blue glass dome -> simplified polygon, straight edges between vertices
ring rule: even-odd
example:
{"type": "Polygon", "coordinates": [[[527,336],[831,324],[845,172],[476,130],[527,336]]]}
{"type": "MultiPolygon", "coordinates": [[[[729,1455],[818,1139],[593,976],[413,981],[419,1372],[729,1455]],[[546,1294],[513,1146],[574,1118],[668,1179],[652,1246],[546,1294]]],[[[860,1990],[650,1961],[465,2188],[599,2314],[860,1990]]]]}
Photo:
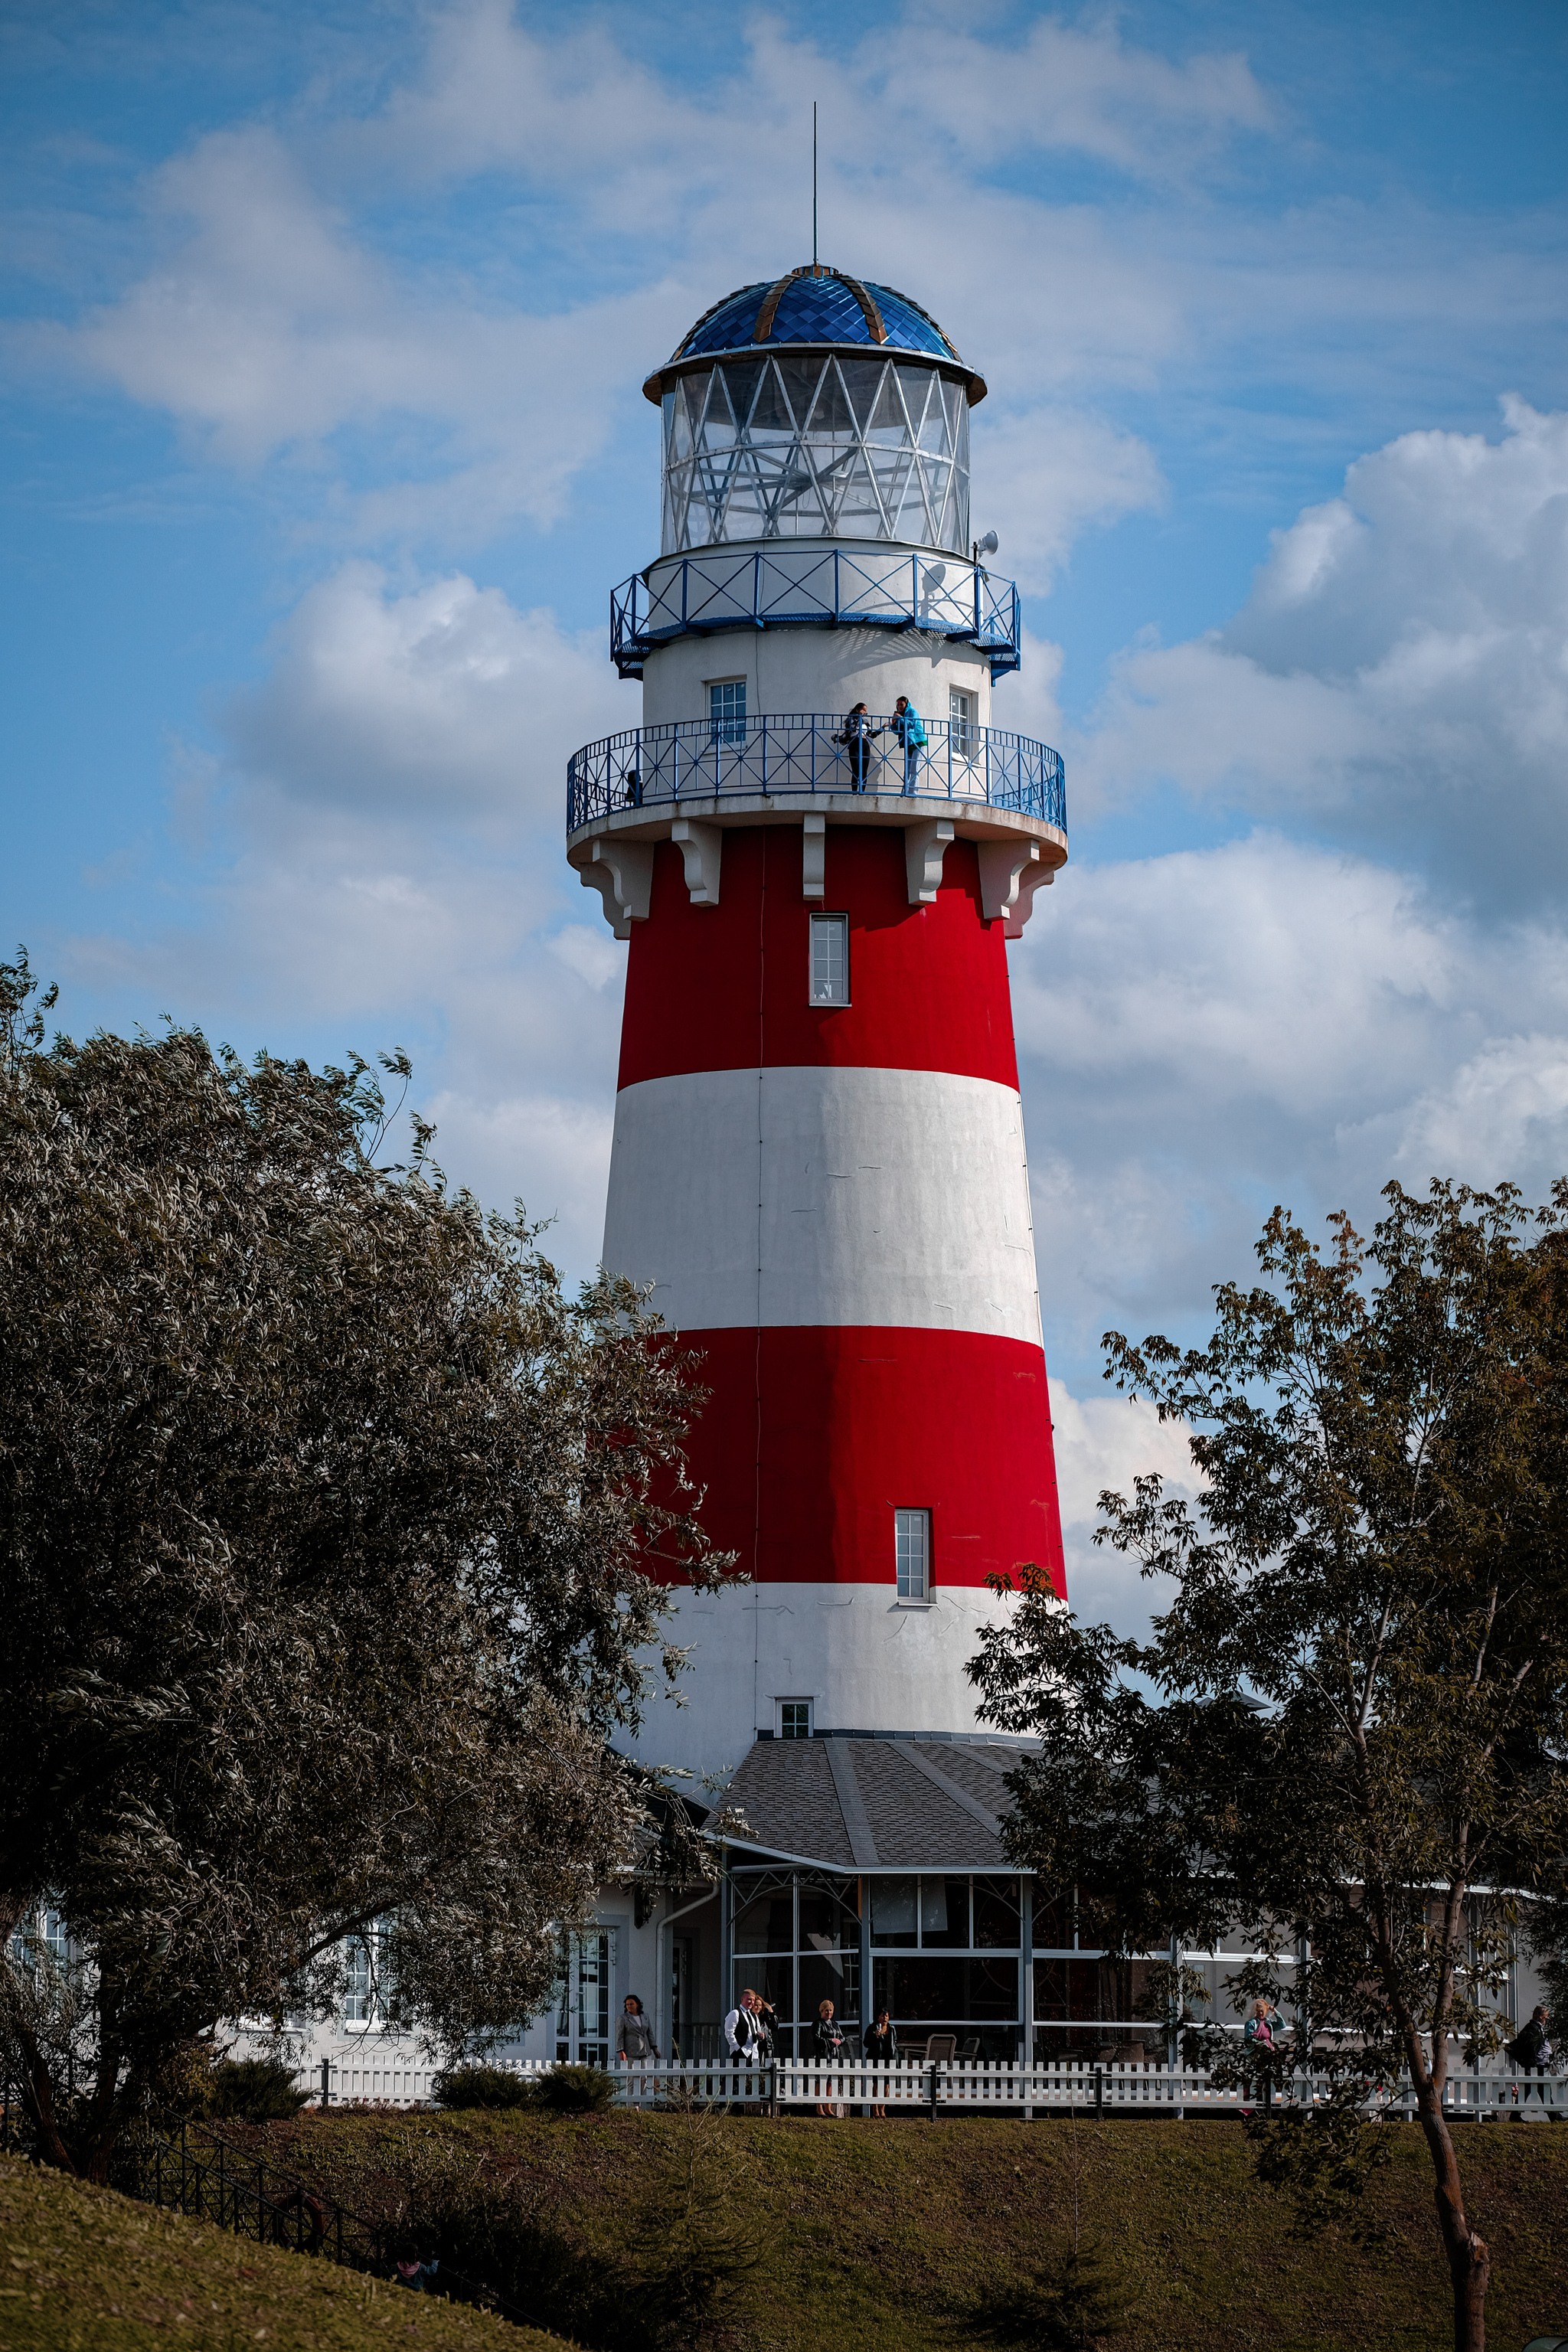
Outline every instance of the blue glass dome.
{"type": "Polygon", "coordinates": [[[668,371],[705,356],[796,344],[860,347],[875,352],[916,353],[963,372],[972,404],[985,395],[984,381],[965,367],[950,339],[926,311],[903,294],[871,281],[862,281],[826,266],[805,265],[775,281],[760,281],[730,294],[700,319],[662,368],[655,371],[644,383],[645,395],[658,404],[668,371]]]}

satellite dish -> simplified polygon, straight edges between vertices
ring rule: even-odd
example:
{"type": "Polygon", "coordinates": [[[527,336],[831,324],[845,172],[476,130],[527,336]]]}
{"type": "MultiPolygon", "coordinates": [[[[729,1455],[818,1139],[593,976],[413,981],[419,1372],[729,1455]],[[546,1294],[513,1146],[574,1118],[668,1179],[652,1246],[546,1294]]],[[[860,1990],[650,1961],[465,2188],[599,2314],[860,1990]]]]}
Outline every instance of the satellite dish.
{"type": "Polygon", "coordinates": [[[991,530],[977,543],[977,554],[981,556],[994,555],[998,552],[999,543],[996,532],[991,530]]]}

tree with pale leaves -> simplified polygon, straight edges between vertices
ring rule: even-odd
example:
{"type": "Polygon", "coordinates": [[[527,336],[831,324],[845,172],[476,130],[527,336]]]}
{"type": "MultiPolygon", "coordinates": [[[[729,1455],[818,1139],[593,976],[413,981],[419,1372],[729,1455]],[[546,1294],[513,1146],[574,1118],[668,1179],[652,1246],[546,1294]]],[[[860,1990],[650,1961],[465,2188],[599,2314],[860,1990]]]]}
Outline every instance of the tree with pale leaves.
{"type": "Polygon", "coordinates": [[[191,1030],[48,1045],[25,960],[0,969],[0,2036],[48,2159],[102,2179],[120,2130],[218,2020],[340,2011],[347,1954],[374,1949],[391,2013],[434,2047],[480,2050],[550,1997],[561,1925],[584,1916],[595,1885],[647,1866],[691,1877],[710,1867],[684,1819],[608,1746],[681,1662],[662,1631],[669,1580],[715,1584],[731,1568],[707,1543],[683,1470],[682,1438],[701,1391],[635,1290],[603,1276],[571,1301],[529,1229],[447,1189],[417,1121],[411,1165],[378,1165],[389,1118],[380,1082],[364,1063],[319,1071],[262,1055],[249,1066],[191,1030]],[[28,1922],[52,1905],[78,1954],[75,2096],[68,2096],[28,1922]]]}

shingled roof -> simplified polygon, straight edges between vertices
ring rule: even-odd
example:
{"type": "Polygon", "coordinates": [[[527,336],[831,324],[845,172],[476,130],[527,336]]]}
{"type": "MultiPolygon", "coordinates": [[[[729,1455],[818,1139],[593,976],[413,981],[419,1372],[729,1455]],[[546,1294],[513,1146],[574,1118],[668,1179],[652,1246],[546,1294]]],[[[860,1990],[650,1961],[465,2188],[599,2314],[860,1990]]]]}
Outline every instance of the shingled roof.
{"type": "Polygon", "coordinates": [[[846,1870],[973,1871],[1009,1868],[999,1836],[1001,1822],[1013,1805],[1004,1779],[1021,1760],[1018,1746],[884,1737],[857,1738],[829,1737],[798,1740],[760,1739],[754,1744],[729,1783],[724,1802],[743,1813],[752,1836],[729,1841],[779,1856],[846,1870]]]}

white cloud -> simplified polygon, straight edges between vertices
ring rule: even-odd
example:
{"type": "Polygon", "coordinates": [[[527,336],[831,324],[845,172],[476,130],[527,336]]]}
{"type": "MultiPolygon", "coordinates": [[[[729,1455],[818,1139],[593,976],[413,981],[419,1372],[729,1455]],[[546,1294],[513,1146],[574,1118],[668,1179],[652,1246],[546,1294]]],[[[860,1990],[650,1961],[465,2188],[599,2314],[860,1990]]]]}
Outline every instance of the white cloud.
{"type": "Polygon", "coordinates": [[[1438,900],[1417,881],[1363,860],[1261,835],[1243,843],[1096,868],[1068,866],[1011,953],[1016,1023],[1030,1140],[1040,1282],[1047,1318],[1079,1360],[1093,1361],[1108,1325],[1139,1336],[1152,1325],[1188,1332],[1205,1324],[1213,1282],[1250,1276],[1252,1244],[1268,1210],[1281,1201],[1311,1222],[1337,1206],[1369,1223],[1391,1176],[1419,1192],[1434,1175],[1489,1183],[1506,1174],[1539,1197],[1568,1163],[1568,936],[1552,923],[1484,926],[1438,900]]]}
{"type": "Polygon", "coordinates": [[[1054,1450],[1064,1526],[1091,1528],[1099,1521],[1100,1495],[1106,1488],[1130,1495],[1138,1475],[1157,1472],[1175,1492],[1196,1494],[1200,1482],[1191,1456],[1184,1425],[1160,1422],[1155,1407],[1146,1401],[1106,1392],[1100,1396],[1077,1397],[1061,1381],[1051,1381],[1054,1450]]]}
{"type": "Polygon", "coordinates": [[[1281,814],[1348,841],[1373,845],[1485,903],[1518,906],[1562,898],[1568,872],[1568,411],[1547,415],[1509,400],[1501,440],[1440,431],[1405,435],[1350,467],[1343,498],[1308,510],[1276,539],[1246,606],[1226,627],[1173,648],[1140,647],[1123,657],[1095,727],[1079,749],[1075,780],[1091,805],[1164,777],[1224,803],[1281,814]]]}
{"type": "Polygon", "coordinates": [[[1240,52],[1199,54],[1180,64],[1126,42],[1112,17],[1070,25],[1055,16],[1037,20],[1019,39],[980,37],[918,7],[879,24],[856,45],[836,44],[831,58],[774,18],[751,27],[747,67],[707,104],[630,59],[601,25],[543,39],[502,0],[476,0],[437,16],[423,72],[393,98],[369,139],[444,174],[504,166],[542,182],[594,178],[605,203],[654,168],[671,169],[671,145],[679,142],[688,182],[715,178],[746,153],[795,136],[795,126],[779,120],[799,91],[826,87],[828,161],[845,145],[844,127],[858,114],[870,120],[896,96],[900,122],[919,124],[922,141],[989,156],[1028,150],[1085,154],[1140,180],[1188,179],[1237,132],[1268,128],[1273,110],[1240,52]],[[741,118],[737,102],[767,89],[775,103],[741,118]]]}
{"type": "Polygon", "coordinates": [[[1100,418],[1064,408],[1043,407],[985,420],[975,427],[973,511],[976,536],[996,524],[1002,545],[995,563],[1026,593],[1047,593],[1084,528],[1109,525],[1129,513],[1162,505],[1165,490],[1154,456],[1143,441],[1100,418]]]}
{"type": "Polygon", "coordinates": [[[246,469],[284,452],[321,460],[321,445],[349,431],[386,435],[382,481],[351,492],[342,475],[316,485],[323,522],[361,539],[435,532],[448,541],[485,537],[518,515],[547,526],[563,513],[571,480],[601,448],[630,394],[623,355],[658,336],[662,305],[657,287],[533,313],[441,271],[393,267],[308,180],[300,160],[275,129],[250,127],[212,133],[151,176],[147,197],[168,245],[160,267],[71,329],[41,335],[42,348],[77,360],[204,436],[212,457],[246,469]]]}
{"type": "Polygon", "coordinates": [[[1104,1619],[1124,1633],[1145,1634],[1151,1612],[1161,1605],[1169,1589],[1165,1580],[1143,1580],[1136,1564],[1109,1546],[1094,1544],[1100,1493],[1108,1489],[1129,1496],[1139,1475],[1159,1474],[1169,1495],[1193,1498],[1202,1484],[1192,1461],[1184,1425],[1160,1422],[1155,1407],[1145,1401],[1110,1394],[1078,1398],[1062,1381],[1050,1381],[1054,1449],[1062,1515],[1069,1604],[1080,1618],[1091,1622],[1104,1619]]]}
{"type": "MultiPolygon", "coordinates": [[[[639,380],[720,293],[798,258],[804,213],[799,173],[813,93],[828,84],[822,211],[830,247],[855,269],[911,289],[1003,383],[1039,393],[1085,382],[1143,380],[1183,341],[1185,288],[1093,208],[1048,203],[977,170],[971,122],[990,87],[1007,92],[986,146],[1073,150],[1141,177],[1184,176],[1235,132],[1262,123],[1266,104],[1238,57],[1170,62],[1125,42],[1112,25],[1037,24],[1016,43],[957,35],[918,13],[835,58],[762,19],[735,73],[700,91],[632,60],[601,24],[541,35],[498,0],[434,11],[423,68],[373,112],[325,122],[309,116],[214,131],[150,176],[145,192],[159,258],[119,297],[33,342],[177,418],[214,458],[246,470],[286,461],[289,491],[312,529],[345,546],[474,546],[519,518],[549,527],[636,400],[639,380]],[[435,182],[445,191],[485,187],[490,234],[450,260],[442,225],[383,228],[376,209],[417,204],[435,182]],[[868,146],[858,128],[896,104],[908,135],[868,146]]],[[[1150,502],[1159,479],[1148,450],[1103,419],[1066,407],[1003,429],[1018,456],[1030,576],[1047,580],[1077,530],[1150,502]]]]}
{"type": "Polygon", "coordinates": [[[222,711],[222,726],[246,774],[293,796],[439,819],[484,814],[519,824],[559,823],[566,758],[579,745],[626,723],[626,694],[608,670],[601,633],[568,638],[548,611],[518,612],[501,593],[458,573],[398,591],[381,569],[353,562],[309,591],[274,635],[271,667],[260,686],[230,695],[222,711]]]}
{"type": "Polygon", "coordinates": [[[181,919],[139,938],[79,938],[66,962],[75,982],[155,1002],[221,1035],[241,1030],[274,1045],[307,1031],[333,1054],[408,1044],[415,1053],[417,1105],[437,1124],[437,1159],[491,1205],[522,1198],[531,1216],[557,1219],[547,1246],[579,1275],[595,1265],[601,1242],[625,950],[584,921],[582,892],[563,856],[564,772],[568,752],[625,715],[602,648],[564,636],[548,612],[519,613],[500,592],[458,575],[394,584],[372,565],[350,563],[309,592],[277,630],[266,677],[218,708],[222,761],[181,754],[173,783],[195,866],[181,897],[181,919]]]}
{"type": "Polygon", "coordinates": [[[602,1101],[525,1093],[490,1098],[458,1088],[441,1089],[424,1107],[437,1129],[436,1156],[450,1175],[458,1175],[487,1206],[510,1209],[519,1198],[531,1221],[548,1221],[539,1246],[555,1262],[584,1276],[597,1264],[603,1243],[604,1210],[613,1127],[613,1076],[602,1101]]]}

